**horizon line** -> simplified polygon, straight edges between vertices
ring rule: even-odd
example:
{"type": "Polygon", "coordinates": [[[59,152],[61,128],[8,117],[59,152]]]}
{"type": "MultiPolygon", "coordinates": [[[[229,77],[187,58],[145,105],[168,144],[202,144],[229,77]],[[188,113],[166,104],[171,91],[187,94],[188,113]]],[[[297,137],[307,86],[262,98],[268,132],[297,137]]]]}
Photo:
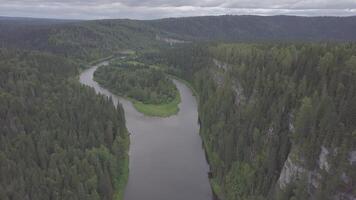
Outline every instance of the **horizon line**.
{"type": "Polygon", "coordinates": [[[293,15],[285,14],[273,15],[251,14],[220,14],[216,15],[194,15],[190,16],[174,17],[165,17],[149,19],[124,18],[97,18],[93,19],[77,18],[72,18],[42,17],[20,16],[0,15],[0,20],[6,18],[11,19],[17,19],[48,20],[70,21],[86,21],[107,20],[126,20],[147,21],[154,20],[171,19],[189,18],[210,17],[233,16],[247,16],[268,17],[276,17],[280,16],[289,17],[312,18],[320,18],[324,17],[339,18],[343,18],[356,17],[356,15],[342,16],[344,15],[312,15],[314,16],[306,15],[293,15]]]}

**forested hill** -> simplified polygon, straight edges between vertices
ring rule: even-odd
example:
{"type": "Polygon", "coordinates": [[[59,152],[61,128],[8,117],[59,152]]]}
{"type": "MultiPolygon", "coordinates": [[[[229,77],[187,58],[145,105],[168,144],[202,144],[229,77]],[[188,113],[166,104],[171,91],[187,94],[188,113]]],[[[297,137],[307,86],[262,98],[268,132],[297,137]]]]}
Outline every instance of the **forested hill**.
{"type": "Polygon", "coordinates": [[[235,16],[228,15],[224,16],[210,16],[198,17],[176,18],[171,18],[151,21],[147,22],[157,29],[193,39],[208,40],[241,41],[298,41],[343,40],[356,40],[356,17],[308,17],[286,16],[235,16]]]}
{"type": "Polygon", "coordinates": [[[220,44],[212,46],[189,46],[165,52],[164,57],[171,68],[171,72],[191,82],[199,94],[199,105],[200,129],[212,170],[212,186],[217,194],[227,200],[260,200],[264,199],[297,200],[312,199],[319,200],[344,199],[355,200],[356,159],[356,46],[352,44],[301,44],[297,45],[277,44],[220,44]]]}
{"type": "Polygon", "coordinates": [[[11,48],[17,48],[49,52],[54,54],[77,59],[78,60],[93,60],[108,56],[118,51],[129,49],[136,50],[141,50],[149,47],[154,48],[158,46],[160,42],[155,39],[157,33],[152,28],[138,21],[130,20],[105,20],[83,21],[66,21],[14,18],[16,19],[0,18],[0,47],[11,48]]]}
{"type": "Polygon", "coordinates": [[[15,17],[4,17],[0,16],[0,24],[5,24],[21,26],[28,26],[41,25],[60,24],[72,22],[79,22],[83,20],[71,20],[55,19],[37,18],[33,18],[15,17]]]}
{"type": "MultiPolygon", "coordinates": [[[[48,20],[40,21],[21,19],[0,19],[0,200],[29,199],[113,199],[120,195],[120,189],[124,186],[127,167],[127,134],[122,106],[115,108],[110,100],[98,95],[92,90],[80,85],[75,78],[78,74],[78,62],[85,62],[111,55],[118,51],[130,49],[139,51],[157,49],[168,41],[188,40],[207,41],[221,40],[232,41],[356,41],[356,17],[317,17],[313,18],[278,16],[269,17],[249,16],[215,16],[142,21],[134,20],[55,21],[48,20]]],[[[223,44],[202,46],[190,43],[182,47],[161,51],[166,65],[176,75],[191,82],[199,94],[199,114],[201,125],[201,132],[212,169],[212,185],[215,191],[228,200],[245,199],[326,199],[354,199],[356,174],[355,166],[356,158],[355,143],[356,115],[356,44],[223,44]]]]}
{"type": "Polygon", "coordinates": [[[15,18],[0,18],[0,47],[36,50],[50,52],[55,54],[82,60],[91,60],[110,55],[114,52],[126,49],[140,50],[156,48],[162,45],[168,41],[176,41],[180,40],[191,41],[212,40],[233,41],[335,41],[356,41],[356,17],[306,17],[284,16],[206,16],[204,17],[174,18],[155,20],[123,20],[119,19],[105,20],[79,21],[15,18]]]}

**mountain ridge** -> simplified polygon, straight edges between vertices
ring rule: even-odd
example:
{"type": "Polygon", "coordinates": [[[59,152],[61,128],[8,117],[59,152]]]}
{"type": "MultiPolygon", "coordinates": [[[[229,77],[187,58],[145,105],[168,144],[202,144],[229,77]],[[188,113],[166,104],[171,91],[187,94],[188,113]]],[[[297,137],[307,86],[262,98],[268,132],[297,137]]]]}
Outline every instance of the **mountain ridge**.
{"type": "Polygon", "coordinates": [[[110,52],[130,48],[134,50],[151,49],[167,43],[156,38],[157,36],[175,40],[199,42],[213,41],[234,42],[307,42],[338,41],[347,42],[356,41],[356,16],[348,17],[311,17],[289,16],[224,15],[220,16],[185,17],[181,18],[167,18],[155,20],[106,19],[102,20],[74,21],[28,18],[14,18],[0,17],[0,46],[53,52],[52,53],[84,59],[96,59],[107,56],[110,52]]]}

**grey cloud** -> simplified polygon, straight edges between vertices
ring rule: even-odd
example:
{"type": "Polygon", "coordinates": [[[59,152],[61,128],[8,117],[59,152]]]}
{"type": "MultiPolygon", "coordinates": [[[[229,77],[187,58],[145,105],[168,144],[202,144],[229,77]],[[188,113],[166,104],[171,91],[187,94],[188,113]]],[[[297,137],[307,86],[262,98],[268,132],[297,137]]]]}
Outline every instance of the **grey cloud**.
{"type": "Polygon", "coordinates": [[[120,4],[125,5],[131,7],[180,7],[184,6],[203,7],[213,7],[236,8],[269,8],[292,9],[356,9],[356,0],[0,0],[0,2],[7,3],[40,5],[45,4],[60,4],[83,5],[92,5],[115,4],[120,4]]]}
{"type": "Polygon", "coordinates": [[[339,1],[331,0],[266,0],[262,1],[254,0],[237,0],[235,1],[231,1],[224,4],[223,6],[229,8],[259,8],[282,9],[318,9],[316,10],[323,9],[356,9],[356,0],[337,0],[339,1]]]}
{"type": "Polygon", "coordinates": [[[77,19],[123,18],[146,19],[151,19],[169,17],[212,15],[233,14],[242,15],[240,14],[261,15],[278,15],[280,14],[287,15],[319,16],[323,15],[342,16],[356,15],[356,0],[263,0],[202,0],[0,0],[0,16],[39,17],[77,19]]]}
{"type": "Polygon", "coordinates": [[[217,0],[121,0],[120,2],[124,3],[125,5],[134,6],[141,6],[154,7],[158,6],[163,7],[161,6],[172,7],[186,6],[203,7],[218,7],[225,3],[223,2],[225,1],[217,0]]]}

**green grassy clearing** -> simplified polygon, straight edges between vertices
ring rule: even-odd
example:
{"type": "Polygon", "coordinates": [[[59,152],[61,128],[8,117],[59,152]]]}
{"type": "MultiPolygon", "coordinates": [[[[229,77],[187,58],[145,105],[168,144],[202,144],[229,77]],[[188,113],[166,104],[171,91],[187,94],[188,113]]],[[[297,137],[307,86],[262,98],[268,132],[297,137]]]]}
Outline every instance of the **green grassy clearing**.
{"type": "Polygon", "coordinates": [[[129,100],[133,103],[133,105],[136,110],[144,114],[149,116],[166,117],[173,115],[178,113],[179,109],[179,106],[178,106],[181,101],[180,95],[178,91],[175,99],[169,103],[165,104],[157,104],[159,105],[151,104],[145,104],[139,101],[132,99],[129,100]]]}

